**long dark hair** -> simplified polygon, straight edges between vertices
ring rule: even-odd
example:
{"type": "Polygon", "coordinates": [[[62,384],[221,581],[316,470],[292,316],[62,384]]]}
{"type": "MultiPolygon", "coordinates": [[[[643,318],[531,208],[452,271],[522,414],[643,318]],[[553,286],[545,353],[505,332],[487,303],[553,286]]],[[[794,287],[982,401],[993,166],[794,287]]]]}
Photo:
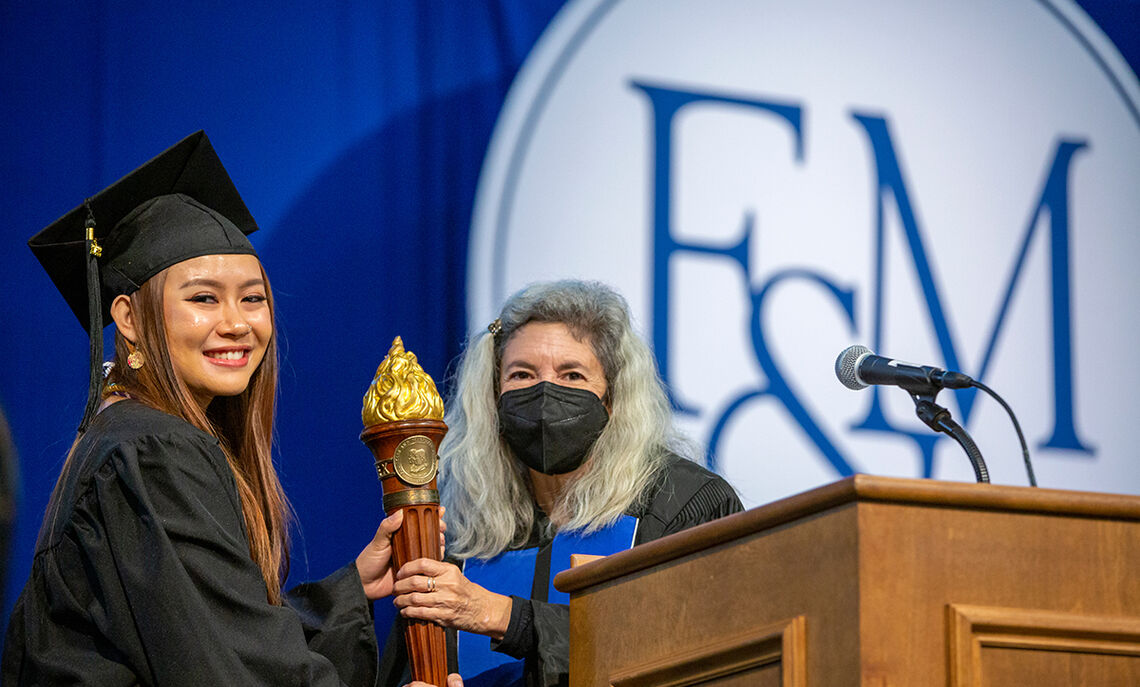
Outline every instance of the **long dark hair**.
{"type": "MultiPolygon", "coordinates": [[[[288,529],[291,511],[272,462],[272,448],[278,366],[275,322],[264,358],[242,393],[231,397],[216,397],[204,411],[175,371],[171,362],[166,337],[163,299],[166,271],[146,281],[130,298],[138,340],[133,343],[147,361],[139,370],[132,370],[124,363],[132,348],[118,330],[115,335],[115,363],[105,382],[150,407],[180,418],[217,438],[233,473],[241,502],[251,557],[261,570],[270,603],[280,604],[282,583],[288,572],[288,529]]],[[[274,313],[274,301],[267,277],[262,269],[271,321],[274,313]]]]}

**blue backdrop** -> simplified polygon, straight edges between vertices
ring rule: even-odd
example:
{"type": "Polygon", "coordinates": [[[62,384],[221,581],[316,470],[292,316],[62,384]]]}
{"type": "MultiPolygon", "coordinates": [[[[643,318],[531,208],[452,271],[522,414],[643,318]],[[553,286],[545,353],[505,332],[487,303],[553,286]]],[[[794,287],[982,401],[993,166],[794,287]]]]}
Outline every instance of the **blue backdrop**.
{"type": "MultiPolygon", "coordinates": [[[[476,184],[491,131],[512,79],[538,37],[562,4],[559,0],[485,0],[470,2],[221,3],[5,2],[0,6],[0,116],[1,120],[0,285],[3,290],[0,391],[18,453],[16,525],[0,611],[3,624],[28,571],[40,515],[80,417],[85,395],[87,346],[81,329],[24,244],[34,232],[178,139],[205,128],[262,229],[254,238],[276,292],[283,357],[278,433],[280,473],[298,514],[292,580],[325,575],[355,556],[381,518],[380,491],[367,450],[359,443],[361,397],[393,337],[399,333],[440,385],[464,338],[467,236],[476,184]]],[[[1084,0],[1080,4],[1117,45],[1136,72],[1140,63],[1140,1],[1084,0]]],[[[387,625],[387,604],[377,604],[379,626],[387,625]]]]}

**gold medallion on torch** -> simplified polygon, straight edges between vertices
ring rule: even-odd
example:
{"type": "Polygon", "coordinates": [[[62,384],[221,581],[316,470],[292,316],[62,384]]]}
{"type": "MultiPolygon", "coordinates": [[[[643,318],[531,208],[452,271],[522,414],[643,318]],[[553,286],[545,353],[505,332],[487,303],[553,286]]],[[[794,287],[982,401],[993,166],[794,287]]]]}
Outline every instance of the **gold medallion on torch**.
{"type": "MultiPolygon", "coordinates": [[[[420,366],[414,354],[405,350],[401,338],[396,336],[387,355],[380,365],[363,401],[362,419],[365,428],[360,437],[373,454],[377,473],[383,487],[383,506],[387,515],[404,509],[403,524],[393,537],[394,563],[397,569],[409,561],[424,557],[440,560],[439,531],[439,496],[436,478],[438,471],[438,449],[447,428],[443,421],[443,403],[432,379],[420,366]]],[[[444,629],[432,622],[414,620],[403,623],[413,679],[436,685],[446,684],[446,647],[444,629]]]]}

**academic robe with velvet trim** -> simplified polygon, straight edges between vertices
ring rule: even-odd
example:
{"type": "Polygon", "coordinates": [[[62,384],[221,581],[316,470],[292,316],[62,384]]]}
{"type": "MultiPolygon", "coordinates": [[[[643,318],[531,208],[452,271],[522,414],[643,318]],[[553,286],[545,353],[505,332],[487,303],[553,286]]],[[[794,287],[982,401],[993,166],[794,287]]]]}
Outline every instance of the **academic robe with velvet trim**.
{"type": "MultiPolygon", "coordinates": [[[[449,631],[450,670],[458,670],[470,687],[516,687],[556,687],[568,685],[569,661],[569,606],[563,603],[553,603],[533,597],[535,593],[544,596],[551,580],[562,568],[551,564],[550,550],[553,542],[545,516],[536,508],[537,521],[529,541],[521,549],[536,549],[533,578],[538,578],[528,599],[512,594],[512,615],[503,640],[490,643],[492,650],[523,661],[518,679],[509,678],[505,672],[482,683],[474,676],[464,670],[463,659],[455,660],[455,633],[449,631]]],[[[625,514],[637,519],[632,545],[642,544],[743,510],[740,500],[729,484],[716,474],[690,461],[674,456],[658,479],[625,514]]],[[[401,632],[394,626],[382,658],[380,685],[395,687],[407,682],[406,653],[401,632]]],[[[493,580],[478,580],[487,588],[497,592],[493,580]]],[[[628,540],[622,547],[601,553],[613,553],[629,546],[628,540]]]]}
{"type": "Polygon", "coordinates": [[[208,685],[374,685],[378,653],[371,608],[353,564],[320,582],[302,585],[288,593],[286,606],[270,605],[259,569],[250,556],[236,482],[216,439],[177,418],[127,399],[107,407],[96,417],[76,447],[72,463],[62,478],[60,497],[46,514],[28,581],[13,610],[4,645],[3,685],[140,685],[204,687],[208,685]]]}

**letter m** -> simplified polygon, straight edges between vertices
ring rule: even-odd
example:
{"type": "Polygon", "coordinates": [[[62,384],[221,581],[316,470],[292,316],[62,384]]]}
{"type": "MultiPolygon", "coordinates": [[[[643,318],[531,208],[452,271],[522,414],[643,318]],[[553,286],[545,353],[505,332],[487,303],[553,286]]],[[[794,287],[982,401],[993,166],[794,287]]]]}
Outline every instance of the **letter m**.
{"type": "MultiPolygon", "coordinates": [[[[980,381],[984,381],[1023,270],[1031,243],[1044,215],[1048,216],[1049,265],[1051,277],[1053,428],[1043,447],[1072,450],[1092,454],[1093,449],[1077,435],[1074,402],[1069,212],[1069,172],[1076,153],[1089,146],[1085,141],[1060,139],[1056,143],[1039,195],[1030,213],[1027,225],[990,332],[979,370],[970,375],[980,381]]],[[[894,199],[905,237],[905,244],[911,256],[937,342],[947,368],[962,371],[954,338],[949,327],[935,278],[886,120],[881,117],[853,112],[852,116],[865,132],[872,150],[877,178],[875,269],[873,340],[872,345],[877,352],[882,341],[885,253],[884,218],[887,195],[894,199]]],[[[882,412],[876,387],[868,416],[854,428],[908,434],[889,424],[882,412]]],[[[969,420],[977,389],[967,389],[956,392],[964,424],[969,420]]],[[[924,451],[929,475],[932,460],[928,451],[924,451]]]]}

